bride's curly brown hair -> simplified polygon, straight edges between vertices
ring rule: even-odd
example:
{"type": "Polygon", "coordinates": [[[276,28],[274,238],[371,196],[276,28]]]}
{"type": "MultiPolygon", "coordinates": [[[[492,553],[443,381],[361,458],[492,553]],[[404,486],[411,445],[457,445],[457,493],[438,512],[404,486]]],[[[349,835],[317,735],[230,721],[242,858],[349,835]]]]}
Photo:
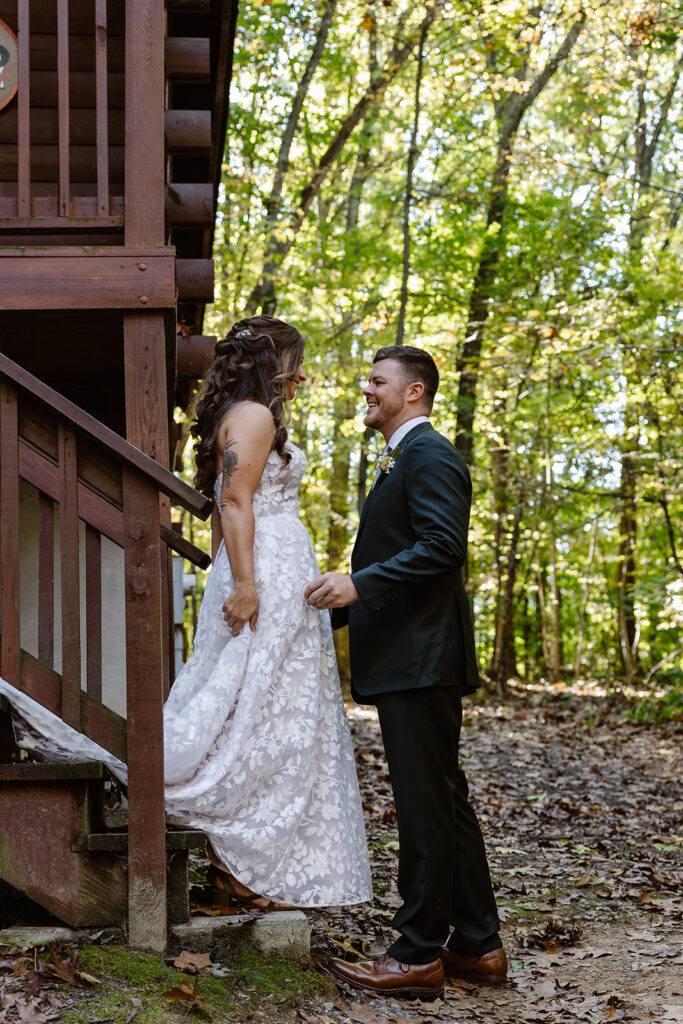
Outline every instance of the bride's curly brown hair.
{"type": "Polygon", "coordinates": [[[191,427],[192,436],[196,438],[194,449],[196,467],[195,488],[211,497],[216,475],[216,440],[220,425],[229,409],[238,402],[249,400],[261,403],[271,410],[276,431],[274,448],[287,463],[291,457],[284,447],[288,434],[283,423],[284,403],[287,399],[286,384],[296,378],[298,367],[302,363],[305,341],[295,327],[265,314],[246,318],[234,324],[225,338],[216,344],[214,361],[204,380],[196,408],[196,418],[191,427]]]}

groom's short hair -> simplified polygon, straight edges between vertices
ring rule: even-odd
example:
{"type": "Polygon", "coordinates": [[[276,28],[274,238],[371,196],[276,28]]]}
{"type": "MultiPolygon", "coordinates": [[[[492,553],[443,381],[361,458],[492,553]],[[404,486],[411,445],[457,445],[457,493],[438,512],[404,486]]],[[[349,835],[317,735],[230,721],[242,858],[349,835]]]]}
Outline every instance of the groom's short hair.
{"type": "Polygon", "coordinates": [[[429,353],[417,347],[405,345],[393,345],[381,348],[376,353],[373,360],[373,365],[385,359],[393,359],[401,363],[406,381],[411,380],[420,380],[424,385],[424,394],[426,406],[431,410],[436,392],[439,386],[439,373],[434,360],[429,353]]]}

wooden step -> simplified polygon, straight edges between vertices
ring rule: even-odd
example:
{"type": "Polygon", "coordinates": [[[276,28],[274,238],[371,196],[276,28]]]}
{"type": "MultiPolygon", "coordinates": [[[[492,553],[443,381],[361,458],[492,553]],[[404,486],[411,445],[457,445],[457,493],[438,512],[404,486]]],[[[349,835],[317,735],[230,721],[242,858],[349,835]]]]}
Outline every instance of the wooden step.
{"type": "MultiPolygon", "coordinates": [[[[128,831],[109,831],[100,833],[94,833],[88,836],[87,847],[89,851],[103,851],[121,853],[126,853],[128,848],[128,831]]],[[[166,835],[166,851],[184,851],[203,848],[206,838],[204,833],[197,831],[181,831],[167,830],[166,835]]]]}
{"type": "MultiPolygon", "coordinates": [[[[81,761],[68,763],[21,762],[0,764],[0,877],[69,925],[80,927],[123,925],[128,913],[127,869],[128,829],[107,830],[104,819],[104,782],[107,773],[101,762],[81,761]]],[[[203,848],[207,837],[200,831],[169,828],[166,832],[167,904],[169,926],[189,921],[188,850],[203,848]]]]}
{"type": "Polygon", "coordinates": [[[87,836],[104,830],[104,769],[100,762],[83,761],[70,763],[21,762],[0,765],[0,877],[66,923],[75,926],[120,925],[128,912],[127,858],[111,853],[92,854],[87,848],[87,836]]]}
{"type": "MultiPolygon", "coordinates": [[[[188,870],[189,866],[189,850],[194,849],[203,849],[206,842],[206,835],[200,831],[166,829],[167,884],[167,911],[169,927],[187,922],[190,918],[188,870]]],[[[124,829],[119,831],[111,831],[93,833],[88,836],[87,847],[94,859],[100,856],[117,855],[121,858],[125,858],[128,851],[128,832],[124,829]]]]}
{"type": "Polygon", "coordinates": [[[91,780],[104,778],[104,766],[99,762],[73,762],[55,763],[33,762],[17,762],[19,763],[0,764],[0,782],[68,782],[74,780],[91,780]]]}

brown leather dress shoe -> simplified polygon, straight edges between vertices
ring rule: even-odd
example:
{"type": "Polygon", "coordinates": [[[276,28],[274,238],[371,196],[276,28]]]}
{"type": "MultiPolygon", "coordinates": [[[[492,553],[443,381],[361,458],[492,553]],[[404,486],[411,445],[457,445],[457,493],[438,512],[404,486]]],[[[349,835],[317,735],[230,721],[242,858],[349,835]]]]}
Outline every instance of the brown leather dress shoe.
{"type": "Polygon", "coordinates": [[[441,959],[425,964],[404,964],[396,960],[388,954],[383,954],[375,960],[352,964],[338,959],[331,959],[326,970],[337,979],[345,982],[352,987],[387,995],[404,995],[415,996],[424,1000],[431,1000],[443,995],[444,981],[444,969],[441,959]]]}
{"type": "Polygon", "coordinates": [[[499,948],[480,956],[465,956],[454,953],[445,947],[441,956],[446,977],[464,978],[468,980],[488,984],[499,984],[506,981],[508,967],[506,955],[503,949],[499,948]]]}

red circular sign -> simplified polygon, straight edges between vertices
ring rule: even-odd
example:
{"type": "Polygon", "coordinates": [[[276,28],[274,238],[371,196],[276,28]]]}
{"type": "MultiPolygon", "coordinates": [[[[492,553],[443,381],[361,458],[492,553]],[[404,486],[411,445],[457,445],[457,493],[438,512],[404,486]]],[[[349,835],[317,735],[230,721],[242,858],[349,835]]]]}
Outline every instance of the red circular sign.
{"type": "Polygon", "coordinates": [[[18,49],[17,38],[15,34],[4,21],[0,20],[0,111],[12,100],[16,93],[18,85],[18,49]]]}

